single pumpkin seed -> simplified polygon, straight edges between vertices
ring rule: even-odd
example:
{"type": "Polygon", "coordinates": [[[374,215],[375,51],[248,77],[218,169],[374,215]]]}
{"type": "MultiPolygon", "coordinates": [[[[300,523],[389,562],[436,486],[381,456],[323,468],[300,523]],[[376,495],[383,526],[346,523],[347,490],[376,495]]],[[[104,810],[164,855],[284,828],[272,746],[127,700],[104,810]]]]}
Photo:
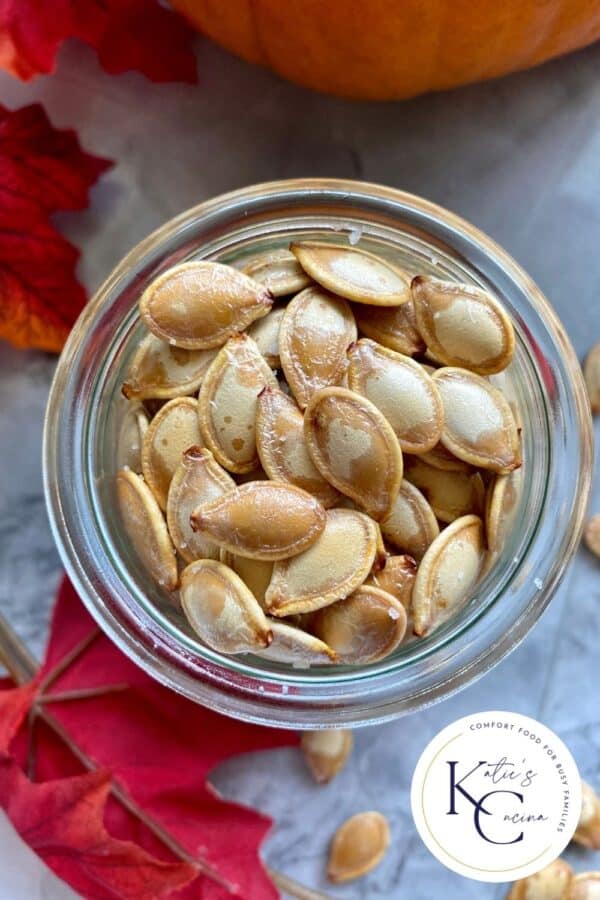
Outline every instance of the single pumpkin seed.
{"type": "Polygon", "coordinates": [[[376,555],[377,545],[377,524],[363,513],[344,509],[327,510],[325,528],[314,544],[307,550],[295,557],[275,563],[271,583],[266,594],[266,601],[270,614],[280,617],[298,613],[312,612],[352,593],[369,575],[376,555]]]}
{"type": "Polygon", "coordinates": [[[142,469],[141,450],[144,437],[148,427],[149,419],[144,407],[138,403],[126,402],[121,399],[124,409],[118,433],[116,458],[117,466],[121,468],[128,468],[141,475],[142,469]]]}
{"type": "Polygon", "coordinates": [[[333,506],[340,498],[339,492],[324,479],[313,463],[307,449],[303,426],[303,417],[295,402],[282,391],[267,386],[258,397],[256,424],[258,453],[263,466],[271,479],[287,482],[303,489],[315,496],[327,508],[333,506]]]}
{"type": "Polygon", "coordinates": [[[572,882],[568,893],[565,900],[599,900],[600,896],[600,872],[586,872],[575,875],[572,882]]]}
{"type": "MultiPolygon", "coordinates": [[[[453,455],[440,441],[428,452],[420,455],[421,460],[434,468],[444,471],[448,471],[468,473],[472,473],[472,467],[467,463],[453,455]]],[[[432,369],[432,372],[436,370],[432,369]]]]}
{"type": "Polygon", "coordinates": [[[306,274],[293,254],[285,248],[259,254],[246,262],[242,269],[244,273],[270,291],[274,297],[286,296],[300,291],[311,283],[311,278],[306,274]]]}
{"type": "Polygon", "coordinates": [[[325,510],[313,496],[295,486],[281,482],[265,481],[255,481],[236,487],[210,503],[203,504],[192,513],[190,521],[195,532],[200,532],[234,554],[264,560],[282,560],[301,553],[316,541],[325,527],[325,510]]]}
{"type": "Polygon", "coordinates": [[[219,549],[218,545],[193,531],[190,522],[191,513],[202,504],[210,502],[236,487],[234,480],[216,461],[209,450],[194,445],[185,451],[171,481],[167,502],[167,521],[170,535],[177,550],[183,559],[188,563],[201,558],[219,559],[219,549]]]}
{"type": "Polygon", "coordinates": [[[331,295],[319,287],[309,287],[293,298],[287,307],[281,323],[279,337],[279,355],[285,376],[299,406],[303,409],[316,391],[327,386],[339,384],[347,368],[346,350],[357,337],[356,325],[349,305],[344,299],[331,295]]]}
{"type": "Polygon", "coordinates": [[[330,880],[337,883],[351,880],[360,877],[375,868],[381,861],[389,845],[390,839],[389,825],[385,817],[378,812],[370,811],[356,814],[344,822],[335,833],[330,849],[327,873],[330,880]]]}
{"type": "Polygon", "coordinates": [[[584,531],[584,538],[586,545],[591,552],[600,558],[600,514],[596,514],[590,518],[586,524],[584,531]]]}
{"type": "Polygon", "coordinates": [[[514,354],[515,340],[512,323],[501,305],[486,291],[470,285],[457,284],[426,276],[418,276],[413,279],[411,288],[414,299],[417,326],[428,347],[445,365],[465,368],[483,375],[501,371],[509,365],[514,354]]]}
{"type": "Polygon", "coordinates": [[[589,849],[600,850],[600,799],[592,787],[587,783],[582,780],[582,805],[581,812],[577,828],[571,840],[589,849]]]}
{"type": "Polygon", "coordinates": [[[493,553],[500,552],[512,527],[522,490],[522,470],[518,469],[506,475],[496,475],[488,489],[485,512],[486,532],[488,549],[493,553]]]}
{"type": "Polygon", "coordinates": [[[331,387],[320,390],[313,396],[305,412],[304,429],[307,446],[313,462],[324,478],[357,503],[375,519],[380,519],[390,510],[398,493],[403,471],[402,452],[392,427],[373,403],[355,392],[343,388],[331,387]]]}
{"type": "Polygon", "coordinates": [[[252,592],[262,609],[266,611],[265,595],[271,579],[273,570],[273,562],[240,556],[230,552],[220,547],[219,559],[239,575],[252,592]]]}
{"type": "Polygon", "coordinates": [[[228,338],[244,330],[256,319],[268,313],[274,298],[268,290],[244,274],[228,266],[204,260],[177,265],[161,275],[146,288],[140,300],[140,313],[149,330],[157,337],[177,346],[194,350],[215,348],[223,344],[228,338]]]}
{"type": "Polygon", "coordinates": [[[275,369],[280,368],[279,343],[279,336],[281,324],[285,313],[285,307],[280,307],[270,311],[267,315],[257,320],[248,328],[247,333],[255,342],[260,352],[264,357],[270,368],[275,369]]]}
{"type": "MultiPolygon", "coordinates": [[[[421,491],[436,516],[441,522],[449,523],[462,516],[470,513],[483,514],[485,501],[485,486],[480,473],[470,470],[470,474],[452,471],[444,471],[433,468],[423,461],[421,457],[407,457],[405,459],[405,479],[421,491]]],[[[404,547],[407,551],[411,552],[408,547],[404,547]]]]}
{"type": "Polygon", "coordinates": [[[329,665],[337,660],[337,655],[334,650],[318,638],[295,626],[272,619],[270,619],[269,624],[274,638],[268,649],[261,651],[259,655],[277,662],[286,663],[299,668],[306,668],[312,665],[329,665]]]}
{"type": "Polygon", "coordinates": [[[407,630],[410,625],[412,631],[412,593],[417,571],[417,565],[415,559],[408,554],[392,556],[387,558],[383,567],[377,572],[371,574],[366,584],[371,584],[390,594],[403,605],[407,615],[407,630]]]}
{"type": "Polygon", "coordinates": [[[375,586],[363,584],[348,597],[319,610],[312,624],[313,631],[337,653],[340,662],[352,665],[361,665],[381,660],[392,652],[403,640],[407,625],[407,613],[402,603],[389,593],[375,586]]]}
{"type": "Polygon", "coordinates": [[[409,356],[424,352],[426,346],[416,326],[416,319],[413,300],[409,300],[400,306],[384,307],[375,307],[355,304],[353,310],[358,328],[363,334],[384,346],[399,353],[409,356]]]}
{"type": "Polygon", "coordinates": [[[600,342],[589,351],[584,364],[584,376],[589,397],[591,408],[593,413],[600,413],[600,342]]]}
{"type": "Polygon", "coordinates": [[[201,433],[206,444],[220,463],[231,472],[242,473],[250,472],[260,466],[256,447],[256,431],[255,427],[257,400],[258,395],[267,384],[277,388],[277,381],[254,341],[246,335],[240,335],[229,340],[217,355],[203,381],[198,398],[198,408],[201,433]]]}
{"type": "Polygon", "coordinates": [[[425,373],[420,365],[409,358],[379,345],[368,339],[361,339],[348,350],[349,363],[348,378],[350,389],[368,398],[381,412],[393,428],[403,453],[424,453],[435,447],[441,436],[444,418],[444,412],[440,396],[432,378],[425,373]]]}
{"type": "Polygon", "coordinates": [[[397,497],[390,511],[380,522],[380,527],[385,538],[397,548],[405,551],[419,561],[429,546],[439,533],[439,526],[433,510],[425,497],[417,487],[404,478],[397,497]]]}
{"type": "Polygon", "coordinates": [[[155,495],[161,509],[166,510],[169,487],[173,476],[181,460],[183,452],[190,447],[201,444],[201,439],[198,421],[198,402],[193,398],[186,397],[173,399],[165,404],[151,421],[144,438],[142,450],[142,468],[145,480],[155,495]]]}
{"type": "Polygon", "coordinates": [[[146,568],[159,585],[169,591],[175,591],[179,582],[175,552],[161,511],[152,492],[140,476],[128,469],[122,469],[117,473],[116,486],[119,507],[125,530],[138,556],[146,568]]]}
{"type": "Polygon", "coordinates": [[[336,294],[359,303],[377,306],[397,306],[410,300],[410,278],[404,271],[371,253],[351,247],[319,242],[306,241],[291,244],[290,249],[306,272],[319,284],[336,294]]]}
{"type": "Polygon", "coordinates": [[[482,570],[485,560],[483,521],[475,515],[467,515],[458,519],[442,531],[429,547],[419,565],[412,595],[415,634],[422,636],[432,631],[458,611],[468,600],[482,570]]]}
{"type": "Polygon", "coordinates": [[[267,619],[253,595],[236,573],[223,564],[215,560],[198,560],[186,567],[181,576],[180,597],[183,611],[190,625],[205,643],[214,650],[227,654],[251,652],[270,646],[272,633],[267,619]]]}
{"type": "Polygon", "coordinates": [[[352,731],[345,729],[322,729],[324,730],[303,732],[301,739],[301,749],[306,763],[316,782],[322,784],[330,782],[344,767],[351,752],[353,744],[352,731]]]}
{"type": "Polygon", "coordinates": [[[551,864],[534,874],[513,884],[505,900],[572,900],[572,895],[569,890],[573,883],[573,871],[566,861],[557,858],[551,864]]]}
{"type": "Polygon", "coordinates": [[[510,406],[501,392],[480,376],[461,368],[444,367],[436,371],[432,377],[440,393],[444,409],[444,425],[441,437],[442,444],[457,457],[472,465],[502,473],[507,473],[521,465],[520,439],[516,423],[510,406]]]}
{"type": "Polygon", "coordinates": [[[191,394],[197,391],[205,374],[216,355],[216,350],[192,350],[174,346],[150,333],[141,342],[135,354],[127,375],[127,379],[122,388],[123,394],[129,399],[142,399],[151,398],[168,399],[191,394]]]}

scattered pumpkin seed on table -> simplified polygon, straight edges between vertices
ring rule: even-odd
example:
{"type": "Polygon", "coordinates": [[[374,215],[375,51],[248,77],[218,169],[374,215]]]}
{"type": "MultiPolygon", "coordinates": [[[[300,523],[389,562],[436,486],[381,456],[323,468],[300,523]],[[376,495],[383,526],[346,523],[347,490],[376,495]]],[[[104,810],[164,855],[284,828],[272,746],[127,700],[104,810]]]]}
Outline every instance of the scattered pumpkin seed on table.
{"type": "Polygon", "coordinates": [[[385,817],[379,812],[370,811],[356,814],[342,824],[335,833],[331,845],[327,873],[330,880],[337,883],[348,881],[360,877],[373,869],[381,862],[389,845],[390,837],[389,825],[385,817]]]}

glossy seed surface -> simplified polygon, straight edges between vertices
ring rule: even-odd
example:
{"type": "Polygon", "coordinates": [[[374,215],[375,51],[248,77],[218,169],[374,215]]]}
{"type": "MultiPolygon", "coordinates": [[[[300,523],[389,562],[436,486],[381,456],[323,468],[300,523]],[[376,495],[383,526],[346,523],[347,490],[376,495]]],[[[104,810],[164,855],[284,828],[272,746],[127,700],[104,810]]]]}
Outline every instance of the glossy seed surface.
{"type": "Polygon", "coordinates": [[[409,356],[425,352],[426,346],[416,326],[416,318],[413,301],[410,300],[400,306],[386,307],[377,307],[355,304],[353,310],[358,328],[365,335],[382,345],[399,353],[409,356]]]}
{"type": "Polygon", "coordinates": [[[290,249],[306,272],[318,283],[339,296],[364,304],[379,306],[397,306],[410,300],[410,279],[404,271],[373,254],[349,246],[307,241],[291,244],[290,249]]]}
{"type": "Polygon", "coordinates": [[[216,355],[216,350],[190,350],[172,345],[150,333],[141,342],[132,362],[122,389],[125,396],[130,399],[144,399],[149,398],[168,399],[193,393],[197,391],[205,374],[216,355]]]}
{"type": "Polygon", "coordinates": [[[415,633],[421,636],[429,633],[457,612],[469,599],[482,570],[485,559],[484,531],[481,519],[473,514],[458,519],[442,531],[428,549],[420,563],[412,594],[415,633]]]}
{"type": "Polygon", "coordinates": [[[116,486],[118,503],[125,531],[142,563],[159,585],[169,591],[176,590],[178,583],[178,574],[175,553],[163,516],[154,496],[142,478],[131,470],[123,469],[117,473],[116,486]]]}
{"type": "Polygon", "coordinates": [[[488,292],[473,286],[457,284],[426,276],[418,276],[411,282],[418,328],[428,347],[445,365],[465,368],[483,375],[499,372],[509,366],[514,353],[515,341],[512,323],[502,307],[488,292]]]}
{"type": "Polygon", "coordinates": [[[257,428],[257,449],[263,467],[271,479],[286,481],[311,493],[326,507],[331,507],[339,500],[340,494],[329,482],[325,480],[313,463],[308,451],[304,433],[304,418],[294,400],[280,390],[268,387],[263,390],[258,399],[256,424],[257,428]]]}
{"type": "Polygon", "coordinates": [[[151,421],[144,438],[142,450],[142,467],[145,480],[155,495],[161,509],[166,510],[168,493],[171,480],[181,460],[183,453],[187,448],[202,444],[198,421],[198,403],[194,398],[176,398],[165,404],[151,421]]]}
{"type": "Polygon", "coordinates": [[[288,305],[280,327],[279,342],[279,351],[281,363],[285,376],[299,406],[303,409],[316,391],[327,386],[339,384],[347,368],[346,350],[357,337],[356,324],[349,304],[343,299],[332,295],[318,287],[309,287],[296,296],[288,305]]]}
{"type": "Polygon", "coordinates": [[[332,509],[327,512],[325,528],[315,543],[302,554],[275,564],[272,579],[266,595],[267,608],[272,615],[281,616],[311,612],[349,595],[366,579],[371,570],[377,550],[377,527],[375,522],[363,513],[344,509],[332,509]]]}
{"type": "Polygon", "coordinates": [[[402,453],[393,429],[375,405],[357,393],[343,388],[325,388],[314,395],[305,412],[304,431],[309,452],[314,463],[325,479],[357,503],[375,519],[380,519],[389,511],[399,491],[403,470],[402,453]]]}
{"type": "Polygon", "coordinates": [[[417,564],[414,558],[407,554],[388,557],[381,569],[373,573],[366,582],[390,594],[402,604],[407,614],[407,629],[412,629],[412,593],[417,571],[417,564]]]}
{"type": "Polygon", "coordinates": [[[485,487],[480,474],[470,469],[470,474],[458,472],[435,469],[423,462],[421,457],[405,457],[405,480],[418,488],[425,498],[436,516],[441,522],[449,523],[462,516],[470,513],[483,514],[485,499],[485,487]]]}
{"type": "Polygon", "coordinates": [[[116,459],[118,468],[128,468],[141,475],[142,470],[142,448],[143,440],[149,424],[149,418],[142,404],[136,403],[127,403],[123,400],[120,400],[124,407],[118,431],[116,459]]]}
{"type": "Polygon", "coordinates": [[[299,668],[306,668],[312,665],[329,665],[337,660],[337,655],[332,648],[315,636],[299,628],[271,618],[269,622],[273,637],[272,643],[261,655],[276,662],[287,663],[299,668]]]}
{"type": "Polygon", "coordinates": [[[288,249],[277,249],[279,250],[268,251],[253,258],[246,263],[242,269],[244,273],[269,290],[273,296],[278,297],[295,293],[301,291],[311,283],[311,279],[302,268],[293,254],[288,249]]]}
{"type": "Polygon", "coordinates": [[[301,749],[307,765],[317,783],[322,784],[330,782],[344,767],[351,752],[353,744],[352,731],[345,729],[324,729],[317,731],[303,731],[301,738],[301,749]]]}
{"type": "Polygon", "coordinates": [[[441,437],[442,444],[452,453],[469,464],[505,474],[521,465],[520,437],[512,410],[503,394],[482,377],[464,369],[444,367],[436,371],[432,377],[440,393],[444,409],[444,426],[441,437]]]}
{"type": "Polygon", "coordinates": [[[219,559],[219,546],[192,530],[189,517],[201,504],[211,502],[236,487],[234,480],[216,461],[211,452],[204,448],[194,446],[185,451],[171,481],[167,501],[167,523],[172,540],[181,557],[188,563],[201,558],[219,559]]]}
{"type": "Polygon", "coordinates": [[[230,471],[236,473],[247,473],[258,467],[259,461],[256,446],[256,419],[257,397],[266,385],[277,387],[276,378],[253,340],[245,334],[229,340],[217,355],[203,381],[198,398],[198,410],[201,433],[204,441],[220,464],[230,471]]]}
{"type": "Polygon", "coordinates": [[[596,850],[600,850],[600,799],[592,787],[587,782],[582,782],[582,805],[581,812],[577,828],[573,836],[573,841],[589,849],[596,850]]]}
{"type": "Polygon", "coordinates": [[[390,594],[376,586],[364,584],[348,597],[319,610],[312,624],[313,632],[335,650],[341,663],[352,665],[362,665],[381,660],[392,652],[403,640],[407,625],[407,613],[402,603],[390,594]]]}
{"type": "Polygon", "coordinates": [[[313,496],[294,486],[282,482],[256,481],[239,486],[208,504],[203,504],[192,513],[191,520],[193,529],[211,539],[227,550],[237,555],[266,560],[282,560],[300,553],[316,541],[325,527],[326,515],[324,508],[313,496]]]}
{"type": "Polygon", "coordinates": [[[569,892],[566,896],[566,900],[600,900],[600,872],[583,872],[575,875],[571,884],[569,892]]]}
{"type": "Polygon", "coordinates": [[[389,845],[390,839],[389,825],[385,817],[377,812],[370,811],[356,814],[342,824],[335,833],[330,849],[327,873],[330,880],[337,883],[348,881],[361,876],[375,868],[382,859],[389,845]]]}
{"type": "Polygon", "coordinates": [[[236,573],[216,560],[198,560],[185,568],[181,576],[180,597],[183,611],[190,625],[203,641],[214,650],[224,653],[235,653],[252,652],[269,646],[273,637],[268,621],[253,595],[236,573]]]}
{"type": "Polygon", "coordinates": [[[566,861],[558,859],[538,872],[513,884],[505,900],[573,900],[573,896],[570,890],[573,884],[573,871],[566,861]]]}
{"type": "Polygon", "coordinates": [[[280,368],[279,343],[279,337],[281,325],[285,312],[284,306],[270,311],[267,315],[255,321],[248,329],[247,333],[255,342],[260,352],[263,356],[270,368],[275,369],[280,368]]]}
{"type": "Polygon", "coordinates": [[[485,516],[487,544],[490,551],[496,553],[502,549],[513,526],[522,490],[522,470],[518,469],[506,475],[497,475],[489,486],[486,502],[486,511],[485,516]]]}
{"type": "Polygon", "coordinates": [[[397,548],[406,552],[419,561],[429,546],[439,533],[439,526],[434,511],[425,497],[417,487],[404,478],[397,497],[390,511],[380,522],[381,530],[385,538],[397,548]]]}
{"type": "Polygon", "coordinates": [[[262,560],[236,555],[220,547],[219,560],[227,565],[236,572],[252,592],[262,609],[266,611],[265,595],[271,579],[274,565],[272,561],[262,560]]]}
{"type": "MultiPolygon", "coordinates": [[[[467,463],[455,456],[440,442],[428,452],[420,455],[421,460],[434,468],[444,471],[450,471],[468,473],[472,473],[472,467],[467,463]]],[[[436,370],[432,369],[432,373],[436,370]]]]}
{"type": "Polygon", "coordinates": [[[600,412],[600,342],[589,351],[584,364],[584,376],[592,410],[593,414],[600,412]]]}
{"type": "Polygon", "coordinates": [[[377,407],[393,428],[403,452],[412,453],[424,453],[436,446],[441,436],[444,419],[444,412],[440,395],[431,377],[425,373],[420,365],[409,358],[367,339],[361,339],[351,347],[348,353],[349,362],[348,381],[350,389],[363,395],[377,407]]]}

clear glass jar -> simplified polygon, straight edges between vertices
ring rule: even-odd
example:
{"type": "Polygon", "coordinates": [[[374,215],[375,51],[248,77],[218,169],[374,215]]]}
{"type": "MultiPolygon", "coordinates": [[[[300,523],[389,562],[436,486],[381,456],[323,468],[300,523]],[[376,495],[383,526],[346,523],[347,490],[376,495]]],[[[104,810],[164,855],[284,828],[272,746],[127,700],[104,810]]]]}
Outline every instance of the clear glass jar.
{"type": "Polygon", "coordinates": [[[160,682],[200,703],[240,719],[292,728],[356,726],[391,719],[444,698],[489,670],[522,640],[549,602],[577,546],[581,532],[592,471],[592,443],[589,407],[578,362],[559,320],[535,284],[499,246],[468,223],[425,200],[378,185],[321,179],[267,183],[227,194],[193,208],[169,222],[132,250],[104,283],[78,320],[58,365],[47,409],[44,454],[45,484],[51,525],[66,568],[90,613],[120,649],[160,682]],[[436,272],[444,277],[486,286],[501,298],[512,317],[517,334],[516,357],[504,378],[523,419],[523,491],[510,537],[499,558],[477,589],[477,599],[428,638],[406,644],[381,662],[361,668],[295,669],[252,656],[225,657],[200,645],[178,611],[142,569],[122,535],[115,498],[116,444],[121,404],[119,387],[143,332],[136,304],[146,284],[170,266],[194,257],[238,264],[242,257],[316,235],[360,241],[360,246],[391,257],[411,272],[436,272]]]}

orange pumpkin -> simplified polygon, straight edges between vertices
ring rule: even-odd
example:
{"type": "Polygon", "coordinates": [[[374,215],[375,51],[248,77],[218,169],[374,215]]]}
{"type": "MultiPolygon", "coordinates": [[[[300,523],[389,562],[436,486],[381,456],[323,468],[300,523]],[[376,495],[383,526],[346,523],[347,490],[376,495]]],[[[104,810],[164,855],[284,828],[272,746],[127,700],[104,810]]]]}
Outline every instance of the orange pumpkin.
{"type": "Polygon", "coordinates": [[[596,0],[171,0],[204,34],[248,61],[265,65],[284,77],[308,87],[343,96],[376,99],[402,98],[492,77],[532,66],[558,55],[590,43],[600,37],[600,2],[596,0]]]}

